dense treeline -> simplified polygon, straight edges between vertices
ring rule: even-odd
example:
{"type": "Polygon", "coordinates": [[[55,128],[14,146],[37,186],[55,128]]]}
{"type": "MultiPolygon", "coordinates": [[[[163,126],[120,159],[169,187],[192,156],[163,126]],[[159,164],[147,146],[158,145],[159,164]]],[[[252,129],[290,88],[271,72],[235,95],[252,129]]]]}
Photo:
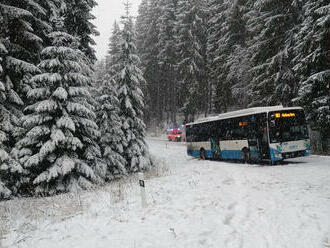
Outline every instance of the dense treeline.
{"type": "Polygon", "coordinates": [[[138,34],[137,39],[138,52],[142,59],[143,74],[147,81],[145,92],[147,99],[147,121],[155,126],[166,122],[170,125],[177,125],[179,115],[186,121],[192,121],[198,115],[206,115],[220,113],[235,109],[256,106],[281,105],[285,106],[300,105],[306,109],[307,117],[313,129],[318,130],[324,140],[330,135],[330,2],[325,0],[270,0],[266,1],[244,0],[200,0],[196,1],[178,0],[142,0],[136,26],[138,34]]]}
{"type": "Polygon", "coordinates": [[[93,36],[99,34],[91,22],[94,17],[91,12],[97,2],[93,0],[3,0],[0,4],[0,200],[12,196],[49,195],[81,189],[87,189],[115,178],[147,168],[150,164],[148,150],[144,140],[145,134],[145,125],[143,119],[144,100],[141,85],[145,83],[141,72],[138,67],[139,59],[135,52],[135,36],[132,19],[127,11],[122,20],[122,30],[117,29],[117,40],[113,42],[111,72],[105,72],[101,86],[95,87],[93,65],[96,60],[93,36]]]}

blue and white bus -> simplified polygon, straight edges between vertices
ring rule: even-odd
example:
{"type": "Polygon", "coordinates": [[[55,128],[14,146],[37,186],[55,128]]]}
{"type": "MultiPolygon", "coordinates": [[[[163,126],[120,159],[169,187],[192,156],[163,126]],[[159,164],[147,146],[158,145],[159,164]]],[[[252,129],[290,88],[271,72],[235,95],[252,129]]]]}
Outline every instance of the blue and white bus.
{"type": "Polygon", "coordinates": [[[299,107],[291,107],[285,108],[281,106],[274,106],[272,107],[259,107],[230,112],[191,123],[187,124],[184,133],[187,146],[187,151],[188,155],[195,157],[215,159],[224,159],[250,161],[258,162],[264,160],[273,163],[284,159],[310,155],[310,142],[308,129],[303,109],[299,107]]]}

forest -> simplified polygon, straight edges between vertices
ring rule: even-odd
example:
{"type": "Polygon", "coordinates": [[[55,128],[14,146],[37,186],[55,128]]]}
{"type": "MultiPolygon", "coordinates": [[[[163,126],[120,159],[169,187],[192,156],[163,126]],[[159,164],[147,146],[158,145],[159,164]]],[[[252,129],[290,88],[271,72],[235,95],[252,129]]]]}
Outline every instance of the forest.
{"type": "Polygon", "coordinates": [[[92,23],[94,17],[91,12],[97,3],[93,0],[86,1],[56,0],[4,0],[0,5],[0,140],[0,199],[7,199],[13,196],[46,196],[66,192],[75,192],[81,189],[90,189],[97,185],[102,185],[112,180],[140,171],[146,170],[151,164],[148,148],[145,142],[145,124],[143,118],[144,101],[141,86],[144,82],[142,72],[138,67],[140,61],[136,53],[134,23],[129,13],[129,4],[125,5],[126,13],[121,19],[122,28],[119,39],[115,45],[119,52],[112,59],[117,62],[111,69],[116,72],[103,79],[102,85],[96,85],[93,79],[95,56],[93,36],[98,35],[96,28],[92,23]]]}
{"type": "Polygon", "coordinates": [[[194,120],[199,117],[213,115],[247,107],[279,105],[304,107],[310,127],[320,134],[323,150],[327,151],[330,132],[330,4],[328,0],[188,0],[142,0],[137,18],[131,17],[129,0],[124,3],[124,16],[113,25],[107,58],[97,62],[93,37],[99,34],[92,22],[94,18],[92,10],[98,3],[94,0],[1,0],[0,5],[0,199],[15,196],[54,195],[58,193],[90,188],[150,167],[152,163],[145,140],[147,127],[173,125],[194,120]]]}
{"type": "Polygon", "coordinates": [[[147,83],[144,89],[146,100],[146,122],[155,125],[174,125],[192,121],[201,116],[207,116],[250,107],[281,105],[286,106],[304,106],[311,129],[318,131],[324,143],[322,149],[327,149],[326,141],[330,136],[330,3],[326,0],[193,0],[143,0],[136,21],[137,39],[136,43],[141,62],[141,68],[147,83]]]}

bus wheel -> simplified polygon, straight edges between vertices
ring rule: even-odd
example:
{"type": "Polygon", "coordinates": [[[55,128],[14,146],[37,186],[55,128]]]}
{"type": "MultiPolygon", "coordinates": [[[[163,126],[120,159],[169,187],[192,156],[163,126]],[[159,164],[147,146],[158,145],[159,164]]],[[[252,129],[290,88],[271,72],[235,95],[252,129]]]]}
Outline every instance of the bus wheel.
{"type": "Polygon", "coordinates": [[[200,159],[205,160],[206,158],[206,152],[204,148],[201,148],[200,151],[200,159]]]}

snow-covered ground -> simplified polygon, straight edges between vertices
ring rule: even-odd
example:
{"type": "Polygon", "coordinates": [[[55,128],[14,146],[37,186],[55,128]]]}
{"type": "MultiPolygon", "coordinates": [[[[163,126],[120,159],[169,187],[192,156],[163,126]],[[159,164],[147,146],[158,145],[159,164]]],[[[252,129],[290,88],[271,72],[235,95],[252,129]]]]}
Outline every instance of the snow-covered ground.
{"type": "Polygon", "coordinates": [[[208,161],[200,161],[186,156],[185,146],[179,143],[171,143],[150,137],[149,142],[151,152],[158,162],[156,168],[147,173],[146,187],[148,204],[147,208],[141,208],[140,192],[137,177],[129,178],[91,192],[83,192],[42,199],[23,199],[0,203],[0,231],[4,236],[0,243],[0,247],[18,247],[49,248],[53,247],[70,248],[99,248],[166,248],[232,247],[251,248],[277,247],[322,248],[330,247],[330,158],[317,156],[292,160],[287,164],[279,166],[246,165],[235,163],[208,161]]]}

